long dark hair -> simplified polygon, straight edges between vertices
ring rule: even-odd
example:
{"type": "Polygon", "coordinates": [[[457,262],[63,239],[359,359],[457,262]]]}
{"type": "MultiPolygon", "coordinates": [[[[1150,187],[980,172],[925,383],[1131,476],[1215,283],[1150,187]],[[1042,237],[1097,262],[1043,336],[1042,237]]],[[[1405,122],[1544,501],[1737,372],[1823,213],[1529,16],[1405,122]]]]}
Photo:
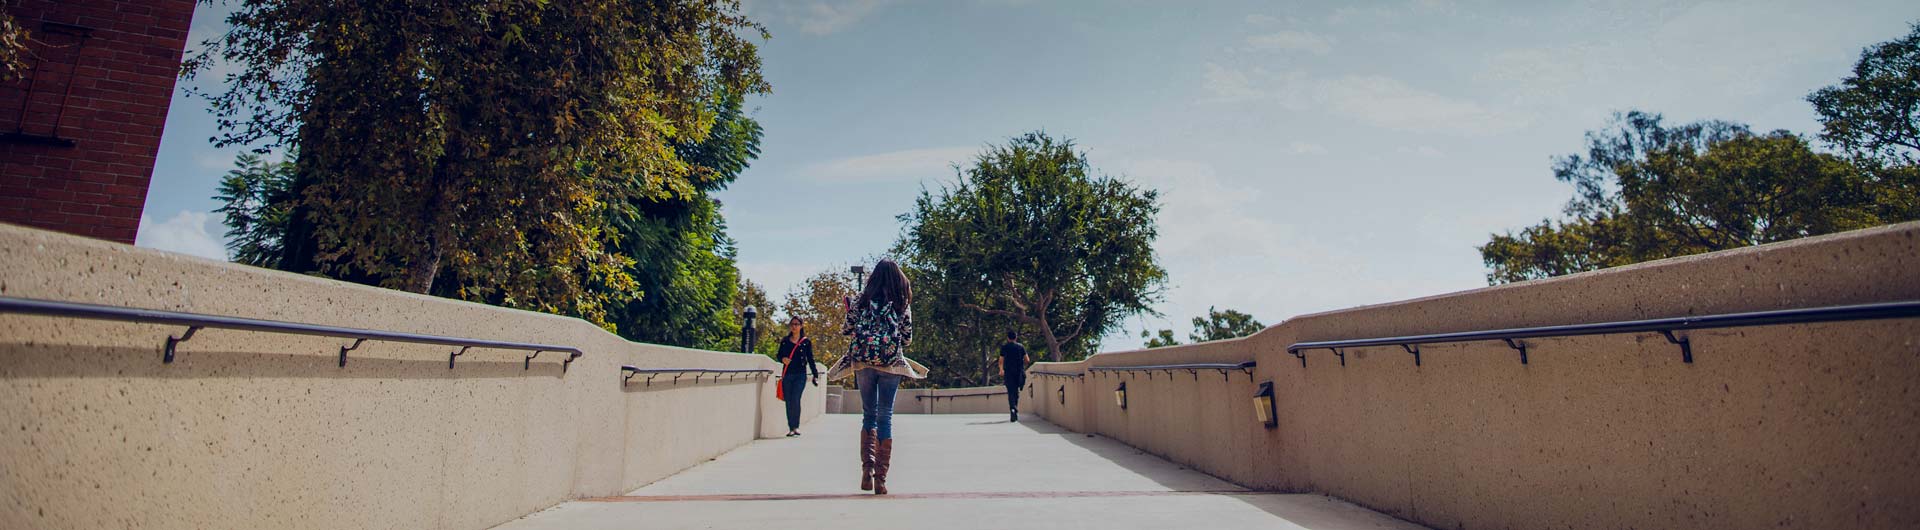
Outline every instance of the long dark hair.
{"type": "Polygon", "coordinates": [[[885,308],[898,313],[905,313],[910,306],[912,294],[909,281],[897,263],[889,259],[882,259],[876,264],[856,305],[856,309],[864,309],[874,302],[878,302],[885,308]]]}

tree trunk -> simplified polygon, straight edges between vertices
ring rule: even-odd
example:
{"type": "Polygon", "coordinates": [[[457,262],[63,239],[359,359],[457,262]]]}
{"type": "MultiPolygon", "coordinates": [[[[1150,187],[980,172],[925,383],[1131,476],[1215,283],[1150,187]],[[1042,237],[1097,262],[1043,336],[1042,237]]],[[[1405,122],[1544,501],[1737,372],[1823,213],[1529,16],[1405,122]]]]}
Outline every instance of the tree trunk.
{"type": "Polygon", "coordinates": [[[403,285],[404,290],[415,293],[428,294],[437,276],[450,236],[447,232],[455,201],[451,196],[458,184],[453,172],[464,164],[458,163],[464,151],[462,143],[456,139],[450,139],[446,151],[435,164],[426,201],[422,206],[418,228],[424,236],[423,247],[407,265],[406,275],[403,285]]]}
{"type": "Polygon", "coordinates": [[[440,190],[435,190],[423,209],[421,218],[424,237],[423,248],[416,254],[416,258],[407,264],[406,277],[402,288],[409,292],[427,294],[431,288],[440,268],[445,246],[443,234],[446,221],[447,202],[440,190]]]}
{"type": "Polygon", "coordinates": [[[437,239],[430,235],[427,252],[425,259],[410,264],[404,289],[409,292],[427,294],[431,288],[439,270],[443,253],[440,246],[433,240],[437,239]]]}
{"type": "Polygon", "coordinates": [[[1039,327],[1048,348],[1049,356],[1051,362],[1060,362],[1062,357],[1060,350],[1060,342],[1050,324],[1047,320],[1045,314],[1043,313],[1038,316],[1039,327]]]}

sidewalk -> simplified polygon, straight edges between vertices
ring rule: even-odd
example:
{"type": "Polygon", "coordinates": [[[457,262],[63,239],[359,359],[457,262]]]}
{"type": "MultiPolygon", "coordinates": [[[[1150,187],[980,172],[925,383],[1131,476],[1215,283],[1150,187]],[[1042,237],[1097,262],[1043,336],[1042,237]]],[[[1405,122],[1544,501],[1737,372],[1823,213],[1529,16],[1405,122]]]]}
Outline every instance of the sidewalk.
{"type": "Polygon", "coordinates": [[[498,527],[503,530],[720,528],[724,529],[827,528],[841,529],[978,528],[999,530],[1028,528],[1149,529],[1204,527],[1212,529],[1414,530],[1421,527],[1323,496],[1255,493],[1105,439],[1067,432],[1035,418],[1009,424],[1003,415],[896,415],[896,441],[889,496],[877,497],[858,490],[857,415],[826,415],[804,427],[802,437],[759,441],[624,496],[570,502],[498,527]]]}

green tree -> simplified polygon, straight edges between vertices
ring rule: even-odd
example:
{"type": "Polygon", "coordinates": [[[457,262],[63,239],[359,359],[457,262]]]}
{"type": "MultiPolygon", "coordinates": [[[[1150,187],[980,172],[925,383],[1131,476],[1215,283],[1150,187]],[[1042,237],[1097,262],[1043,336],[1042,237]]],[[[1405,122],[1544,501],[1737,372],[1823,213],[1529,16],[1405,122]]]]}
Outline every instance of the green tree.
{"type": "Polygon", "coordinates": [[[606,248],[608,207],[632,199],[691,194],[699,177],[675,147],[708,136],[716,117],[710,103],[726,93],[746,94],[766,91],[752,35],[766,33],[742,15],[736,1],[494,0],[369,3],[345,10],[329,0],[269,0],[240,4],[227,20],[231,28],[185,62],[187,78],[217,62],[233,64],[223,93],[204,93],[221,123],[220,145],[298,146],[291,218],[280,267],[406,290],[577,316],[607,325],[607,309],[633,296],[632,259],[606,248]]]}
{"type": "Polygon", "coordinates": [[[23,79],[31,68],[26,62],[26,57],[31,53],[27,48],[26,44],[30,36],[28,32],[11,13],[4,9],[0,9],[0,82],[10,83],[23,79]]]}
{"type": "MultiPolygon", "coordinates": [[[[1032,329],[1011,319],[974,310],[959,303],[963,298],[970,300],[978,294],[968,292],[972,284],[944,269],[926,266],[909,259],[902,262],[902,266],[913,282],[913,311],[916,328],[909,352],[913,358],[929,366],[931,372],[926,380],[915,382],[915,386],[948,387],[985,386],[995,383],[998,349],[1004,343],[1006,331],[1020,331],[1023,337],[1031,337],[1032,329]]],[[[903,247],[896,245],[893,254],[901,256],[910,255],[903,247]]]]}
{"type": "MultiPolygon", "coordinates": [[[[1191,321],[1193,330],[1189,335],[1189,341],[1197,343],[1248,336],[1263,330],[1265,326],[1249,314],[1230,309],[1222,311],[1210,306],[1207,317],[1194,317],[1191,321]]],[[[1180,345],[1171,329],[1158,330],[1157,337],[1144,330],[1140,337],[1148,339],[1144,347],[1153,348],[1180,345]]]]}
{"type": "Polygon", "coordinates": [[[764,288],[759,284],[743,277],[736,286],[737,290],[732,298],[731,309],[734,321],[730,342],[711,349],[721,351],[739,351],[742,326],[738,323],[746,308],[751,307],[756,310],[755,327],[758,332],[752,348],[753,352],[771,357],[776,357],[779,339],[784,333],[784,327],[776,324],[774,313],[776,309],[764,288]]]}
{"type": "Polygon", "coordinates": [[[1052,360],[1083,357],[1097,347],[1097,340],[1126,316],[1153,312],[1149,305],[1158,299],[1166,277],[1151,249],[1156,234],[1157,191],[1143,190],[1119,179],[1095,175],[1087,158],[1070,141],[1035,132],[1012,138],[1006,145],[990,146],[960,173],[957,181],[936,191],[923,190],[912,211],[901,216],[905,228],[899,248],[916,271],[940,271],[936,301],[1015,322],[1040,335],[1052,360]]]}
{"type": "Polygon", "coordinates": [[[806,323],[809,336],[813,341],[816,360],[829,366],[845,353],[850,343],[850,337],[842,334],[847,314],[845,300],[858,296],[854,277],[847,266],[820,272],[810,277],[787,294],[782,306],[784,316],[779,322],[776,336],[784,336],[787,332],[785,321],[795,316],[801,317],[806,323]]]}
{"type": "Polygon", "coordinates": [[[1739,124],[1711,121],[1666,128],[1659,115],[1633,112],[1618,116],[1610,130],[1588,133],[1589,153],[1557,159],[1554,170],[1557,179],[1573,184],[1577,192],[1565,209],[1569,218],[1495,236],[1479,249],[1490,269],[1489,283],[1519,281],[1651,260],[1734,248],[1872,226],[1896,220],[1879,218],[1875,199],[1879,183],[1842,157],[1814,151],[1803,138],[1785,131],[1756,134],[1739,124]]]}
{"type": "Polygon", "coordinates": [[[1920,24],[1913,24],[1907,36],[1867,47],[1848,76],[1838,85],[1819,89],[1807,97],[1822,122],[1821,139],[1848,153],[1911,165],[1920,162],[1920,113],[1920,24]]]}
{"type": "Polygon", "coordinates": [[[1144,330],[1143,330],[1140,337],[1148,339],[1143,346],[1147,348],[1158,348],[1171,346],[1175,346],[1180,344],[1171,329],[1160,329],[1156,335],[1144,330]]]}
{"type": "Polygon", "coordinates": [[[728,350],[737,348],[739,324],[731,305],[739,278],[734,241],[725,233],[726,223],[712,194],[733,182],[758,154],[762,128],[742,111],[742,98],[736,94],[725,94],[712,104],[717,116],[710,134],[699,142],[685,142],[675,148],[679,157],[689,163],[690,191],[661,197],[631,197],[607,209],[607,248],[634,259],[626,272],[634,279],[635,297],[617,305],[608,316],[621,335],[632,340],[688,347],[728,350]]]}
{"type": "Polygon", "coordinates": [[[1223,311],[1210,307],[1206,317],[1196,317],[1192,319],[1193,331],[1188,338],[1195,343],[1244,337],[1261,331],[1265,326],[1249,314],[1230,309],[1223,311]]]}
{"type": "Polygon", "coordinates": [[[224,204],[214,211],[223,215],[230,258],[235,262],[270,268],[279,268],[293,203],[291,192],[294,170],[292,155],[281,161],[270,161],[257,153],[240,153],[235,162],[235,168],[222,177],[218,195],[212,197],[224,204]]]}
{"type": "Polygon", "coordinates": [[[1914,24],[1907,36],[1865,48],[1850,74],[1837,85],[1818,90],[1807,97],[1822,122],[1821,140],[1853,157],[1856,164],[1866,169],[1873,180],[1880,217],[1891,219],[1920,219],[1920,24],[1914,24]]]}

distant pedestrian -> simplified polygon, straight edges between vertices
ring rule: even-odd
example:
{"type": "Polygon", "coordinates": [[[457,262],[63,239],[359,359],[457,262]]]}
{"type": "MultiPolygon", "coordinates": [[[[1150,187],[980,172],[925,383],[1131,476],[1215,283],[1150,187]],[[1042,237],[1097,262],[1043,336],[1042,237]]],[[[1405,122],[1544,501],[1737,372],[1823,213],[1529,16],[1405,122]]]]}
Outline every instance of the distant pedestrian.
{"type": "Polygon", "coordinates": [[[1017,341],[1018,333],[1010,330],[1006,334],[1007,342],[1000,347],[1001,367],[1000,371],[1007,391],[1007,398],[1010,409],[1010,422],[1019,422],[1018,408],[1020,391],[1024,386],[1026,370],[1030,362],[1027,350],[1017,341]]]}
{"type": "Polygon", "coordinates": [[[805,389],[809,371],[814,386],[819,386],[819,373],[813,353],[813,343],[806,335],[804,320],[798,316],[793,316],[788,323],[790,334],[783,338],[779,347],[777,358],[783,365],[781,384],[785,402],[789,429],[788,437],[801,435],[798,429],[801,413],[801,397],[805,389]]]}
{"type": "Polygon", "coordinates": [[[898,387],[904,379],[924,379],[928,369],[903,355],[912,339],[910,283],[900,268],[893,260],[881,260],[875,267],[857,302],[849,300],[845,333],[852,336],[848,350],[828,373],[829,379],[836,380],[850,375],[854,376],[862,401],[863,411],[860,453],[863,468],[860,488],[881,495],[889,493],[886,486],[893,446],[892,417],[898,387]]]}

